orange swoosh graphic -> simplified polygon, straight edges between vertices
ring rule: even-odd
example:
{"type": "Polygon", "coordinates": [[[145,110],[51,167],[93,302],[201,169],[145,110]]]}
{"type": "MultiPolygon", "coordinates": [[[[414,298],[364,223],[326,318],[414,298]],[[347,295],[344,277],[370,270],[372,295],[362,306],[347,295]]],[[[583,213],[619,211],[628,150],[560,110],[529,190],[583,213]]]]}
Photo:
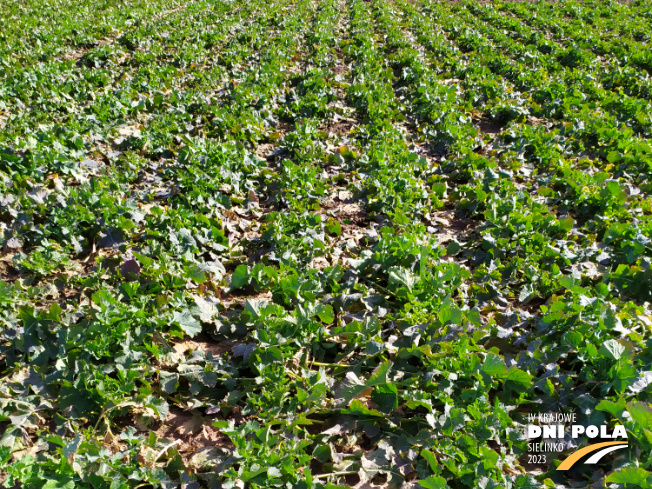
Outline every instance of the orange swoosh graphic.
{"type": "Polygon", "coordinates": [[[604,442],[590,445],[579,450],[573,453],[563,461],[557,469],[558,470],[567,470],[571,468],[579,459],[588,454],[595,451],[608,446],[619,445],[627,445],[627,442],[619,441],[614,441],[610,442],[604,442]]]}

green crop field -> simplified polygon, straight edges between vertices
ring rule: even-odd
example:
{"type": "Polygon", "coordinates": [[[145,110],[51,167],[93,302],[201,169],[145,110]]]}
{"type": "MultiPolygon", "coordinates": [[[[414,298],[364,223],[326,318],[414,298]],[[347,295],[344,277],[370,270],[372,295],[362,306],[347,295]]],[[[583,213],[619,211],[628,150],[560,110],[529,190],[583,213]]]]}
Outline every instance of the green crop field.
{"type": "Polygon", "coordinates": [[[385,0],[1,0],[0,13],[0,486],[25,489],[222,488],[422,488],[427,489],[652,488],[652,2],[581,0],[546,2],[385,0]],[[615,443],[596,464],[584,458],[565,471],[576,451],[600,442],[615,443]],[[565,415],[561,436],[536,438],[534,431],[565,415]]]}

